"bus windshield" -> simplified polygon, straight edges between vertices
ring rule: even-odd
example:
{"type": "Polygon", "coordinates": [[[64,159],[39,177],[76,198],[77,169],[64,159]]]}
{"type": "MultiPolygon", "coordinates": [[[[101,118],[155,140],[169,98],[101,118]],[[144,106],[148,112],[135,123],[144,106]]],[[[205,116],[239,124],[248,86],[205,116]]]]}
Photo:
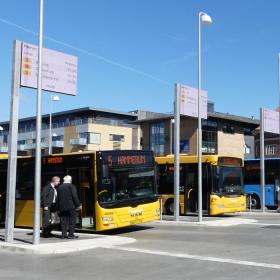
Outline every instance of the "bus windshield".
{"type": "Polygon", "coordinates": [[[116,206],[122,204],[126,205],[126,202],[131,201],[137,201],[144,198],[155,197],[155,172],[153,167],[138,167],[137,168],[133,167],[115,168],[109,168],[108,173],[101,181],[98,192],[98,198],[99,202],[103,205],[112,205],[116,206]]]}
{"type": "Polygon", "coordinates": [[[214,185],[214,192],[219,194],[222,195],[241,195],[244,193],[243,190],[243,182],[242,169],[238,167],[231,167],[219,166],[215,169],[217,170],[216,175],[216,182],[214,185]]]}

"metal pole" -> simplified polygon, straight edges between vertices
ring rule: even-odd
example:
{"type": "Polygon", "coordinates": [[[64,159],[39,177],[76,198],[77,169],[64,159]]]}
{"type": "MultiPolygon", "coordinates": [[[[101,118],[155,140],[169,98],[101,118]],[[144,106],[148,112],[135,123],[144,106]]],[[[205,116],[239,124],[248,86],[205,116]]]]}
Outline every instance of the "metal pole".
{"type": "Polygon", "coordinates": [[[201,15],[204,13],[199,13],[198,24],[198,142],[197,147],[198,161],[198,222],[202,222],[202,155],[201,148],[202,144],[201,119],[201,100],[200,96],[201,90],[201,15]]]}
{"type": "MultiPolygon", "coordinates": [[[[280,155],[280,53],[278,53],[278,84],[279,100],[278,110],[279,114],[279,136],[278,153],[278,158],[280,155]]],[[[277,212],[280,212],[280,194],[279,185],[278,183],[277,197],[277,201],[278,203],[277,208],[277,212]]]]}
{"type": "Polygon", "coordinates": [[[172,147],[173,149],[173,120],[171,117],[170,122],[170,154],[173,154],[172,147]]]}
{"type": "Polygon", "coordinates": [[[174,215],[175,221],[179,221],[179,214],[180,216],[179,207],[179,195],[180,173],[180,122],[180,98],[181,88],[180,84],[176,83],[175,86],[175,104],[174,117],[175,121],[174,126],[174,215]]]}
{"type": "Polygon", "coordinates": [[[264,111],[262,107],[260,110],[260,118],[261,122],[260,131],[260,160],[261,186],[261,209],[263,213],[265,210],[265,170],[264,151],[264,111]]]}
{"type": "Polygon", "coordinates": [[[12,83],[11,100],[10,111],[9,134],[8,161],[7,184],[6,207],[5,235],[5,241],[11,243],[13,242],[14,238],[14,227],[15,205],[15,196],[17,172],[17,153],[18,131],[18,120],[19,108],[20,80],[21,58],[21,51],[22,43],[18,40],[14,41],[13,56],[12,83]]]}
{"type": "Polygon", "coordinates": [[[51,95],[50,104],[50,108],[49,123],[49,155],[53,154],[52,153],[52,97],[51,95]]]}
{"type": "Polygon", "coordinates": [[[36,149],[35,172],[35,181],[34,204],[34,213],[33,236],[33,245],[39,244],[40,240],[40,204],[41,182],[41,120],[42,122],[41,110],[42,96],[41,98],[42,76],[42,55],[43,33],[43,7],[44,1],[40,0],[40,11],[39,32],[39,36],[38,59],[38,78],[37,101],[37,107],[36,130],[36,149]]]}
{"type": "Polygon", "coordinates": [[[160,221],[162,221],[162,213],[163,209],[162,202],[162,197],[160,197],[160,221]]]}

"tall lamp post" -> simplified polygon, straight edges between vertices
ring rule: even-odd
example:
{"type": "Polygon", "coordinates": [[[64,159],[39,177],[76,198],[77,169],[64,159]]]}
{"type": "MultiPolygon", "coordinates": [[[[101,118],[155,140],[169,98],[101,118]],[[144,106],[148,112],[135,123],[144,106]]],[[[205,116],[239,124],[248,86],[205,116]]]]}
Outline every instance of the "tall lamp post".
{"type": "Polygon", "coordinates": [[[202,220],[202,138],[201,119],[201,95],[200,97],[201,89],[201,25],[204,24],[211,24],[212,20],[210,16],[203,12],[199,12],[198,25],[199,28],[198,33],[198,144],[197,148],[198,160],[198,221],[201,222],[202,220]]]}
{"type": "MultiPolygon", "coordinates": [[[[3,131],[4,129],[1,125],[0,127],[0,131],[3,131]]],[[[2,146],[4,142],[3,140],[2,144],[2,146]]]]}
{"type": "Polygon", "coordinates": [[[52,153],[52,135],[53,137],[52,132],[52,102],[55,101],[60,101],[60,100],[59,96],[51,96],[50,103],[50,108],[49,125],[49,155],[53,154],[52,153]]]}

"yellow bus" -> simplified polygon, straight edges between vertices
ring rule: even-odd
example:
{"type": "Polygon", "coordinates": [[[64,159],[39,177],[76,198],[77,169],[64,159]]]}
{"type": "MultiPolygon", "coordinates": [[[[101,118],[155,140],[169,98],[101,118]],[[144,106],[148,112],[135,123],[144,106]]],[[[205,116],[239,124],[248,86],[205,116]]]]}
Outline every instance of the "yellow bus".
{"type": "MultiPolygon", "coordinates": [[[[243,185],[243,161],[241,158],[218,156],[220,155],[203,155],[202,160],[203,209],[210,215],[217,215],[227,213],[246,211],[246,197],[243,185]]],[[[197,190],[198,174],[197,170],[198,156],[180,155],[180,214],[183,215],[189,213],[193,213],[197,211],[197,199],[198,195],[197,190]]],[[[156,157],[156,162],[158,165],[158,193],[162,196],[163,209],[163,213],[169,215],[174,214],[174,155],[156,157]]]]}
{"type": "MultiPolygon", "coordinates": [[[[66,175],[72,176],[72,182],[77,187],[77,191],[82,205],[81,213],[77,223],[78,227],[96,231],[101,231],[143,223],[159,219],[160,215],[160,208],[158,196],[156,192],[156,188],[155,165],[153,152],[147,151],[130,151],[113,151],[83,152],[68,154],[59,154],[42,157],[42,187],[49,182],[53,176],[58,176],[62,179],[66,175]]],[[[22,227],[33,227],[34,187],[34,175],[35,161],[34,157],[19,157],[17,168],[16,201],[15,226],[22,227]]],[[[5,222],[6,181],[7,173],[7,157],[0,159],[0,222],[5,222]]]]}

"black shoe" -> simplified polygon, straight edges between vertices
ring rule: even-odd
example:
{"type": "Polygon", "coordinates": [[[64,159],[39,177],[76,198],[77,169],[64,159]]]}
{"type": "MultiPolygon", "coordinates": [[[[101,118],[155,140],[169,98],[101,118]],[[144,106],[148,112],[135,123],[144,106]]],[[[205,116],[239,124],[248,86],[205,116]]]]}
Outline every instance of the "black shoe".
{"type": "Polygon", "coordinates": [[[79,237],[80,236],[72,235],[67,237],[69,238],[67,239],[78,239],[79,237]]]}
{"type": "Polygon", "coordinates": [[[68,237],[63,235],[62,234],[61,239],[67,239],[68,237]]]}

